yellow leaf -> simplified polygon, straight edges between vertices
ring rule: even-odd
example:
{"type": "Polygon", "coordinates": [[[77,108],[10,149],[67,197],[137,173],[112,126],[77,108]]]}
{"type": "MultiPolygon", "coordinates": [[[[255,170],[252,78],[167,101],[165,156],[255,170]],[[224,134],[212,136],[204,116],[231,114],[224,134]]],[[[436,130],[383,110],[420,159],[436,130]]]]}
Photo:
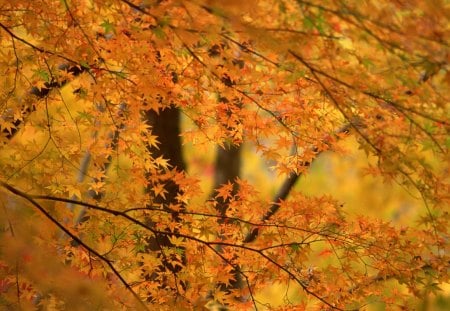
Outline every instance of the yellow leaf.
{"type": "Polygon", "coordinates": [[[80,189],[77,188],[72,185],[67,185],[66,188],[67,193],[68,191],[68,195],[70,198],[74,198],[81,199],[82,196],[81,193],[80,189]]]}

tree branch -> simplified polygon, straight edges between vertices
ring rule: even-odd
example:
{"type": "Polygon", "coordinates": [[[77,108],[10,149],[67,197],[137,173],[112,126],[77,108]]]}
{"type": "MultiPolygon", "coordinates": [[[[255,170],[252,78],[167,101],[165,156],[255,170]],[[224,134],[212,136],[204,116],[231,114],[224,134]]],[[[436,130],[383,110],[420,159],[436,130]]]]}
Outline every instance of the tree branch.
{"type": "Polygon", "coordinates": [[[118,270],[114,266],[111,261],[86,244],[79,238],[73,234],[63,225],[48,212],[38,203],[29,195],[6,183],[0,180],[0,185],[12,193],[26,200],[32,204],[36,208],[48,219],[68,236],[74,241],[88,251],[93,254],[106,264],[116,276],[125,287],[134,297],[139,303],[143,309],[148,310],[147,306],[143,303],[141,299],[134,291],[128,283],[122,276],[118,270]]]}
{"type": "MultiPolygon", "coordinates": [[[[206,241],[193,236],[176,232],[170,232],[157,230],[130,216],[122,211],[118,211],[86,203],[60,198],[38,195],[29,195],[0,180],[0,185],[9,191],[25,199],[31,203],[57,226],[78,243],[94,254],[107,264],[126,287],[141,303],[147,309],[140,299],[127,282],[122,277],[109,260],[84,243],[82,240],[75,236],[55,219],[39,204],[34,199],[45,199],[64,202],[72,202],[75,204],[80,204],[99,211],[116,216],[122,217],[135,224],[149,231],[155,235],[174,236],[182,238],[204,245],[210,249],[221,258],[224,257],[213,246],[226,246],[240,249],[255,253],[262,257],[268,262],[287,274],[287,275],[298,283],[306,293],[314,297],[326,305],[335,310],[342,310],[329,302],[318,294],[308,289],[307,285],[286,267],[277,262],[264,253],[264,250],[251,247],[244,244],[236,244],[223,241],[206,241]]],[[[242,275],[242,271],[238,270],[236,271],[242,275]]]]}
{"type": "MultiPolygon", "coordinates": [[[[261,222],[266,222],[278,211],[280,207],[280,203],[286,199],[290,193],[298,179],[303,175],[300,173],[291,172],[290,174],[283,183],[277,194],[275,196],[272,202],[274,202],[269,209],[264,215],[261,219],[261,222]]],[[[348,134],[351,128],[356,127],[361,127],[362,123],[358,119],[354,119],[336,131],[335,131],[334,135],[339,138],[339,134],[348,134]]],[[[243,243],[249,243],[254,241],[257,237],[259,233],[259,228],[253,228],[246,236],[243,243]]],[[[316,159],[322,152],[318,152],[318,148],[314,146],[310,149],[316,153],[316,159]]],[[[312,164],[308,162],[304,165],[308,167],[312,164]]]]}
{"type": "MultiPolygon", "coordinates": [[[[19,130],[20,126],[32,112],[36,111],[36,106],[31,103],[25,103],[20,107],[22,111],[23,119],[13,120],[14,127],[9,130],[3,128],[3,132],[8,140],[11,140],[19,130]]],[[[52,89],[61,88],[71,81],[66,80],[58,81],[52,80],[52,81],[44,83],[44,87],[40,89],[36,87],[32,87],[28,92],[29,95],[34,95],[39,99],[43,99],[49,94],[52,89]]],[[[67,72],[71,73],[74,77],[78,76],[82,73],[88,71],[88,68],[77,65],[70,66],[67,64],[63,64],[58,67],[59,70],[67,70],[67,72]]],[[[4,119],[8,119],[13,118],[10,114],[15,112],[7,111],[0,116],[0,117],[4,119]]]]}

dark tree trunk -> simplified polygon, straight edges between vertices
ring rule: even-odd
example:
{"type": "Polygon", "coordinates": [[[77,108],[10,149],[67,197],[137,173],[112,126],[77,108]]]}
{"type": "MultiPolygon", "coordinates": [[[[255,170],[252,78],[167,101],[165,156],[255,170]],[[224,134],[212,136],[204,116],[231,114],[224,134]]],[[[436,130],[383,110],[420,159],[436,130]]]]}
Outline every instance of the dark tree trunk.
{"type": "MultiPolygon", "coordinates": [[[[186,167],[183,157],[182,146],[180,134],[180,110],[174,106],[157,112],[148,110],[145,114],[145,118],[152,127],[152,134],[158,137],[159,144],[158,148],[151,146],[148,149],[153,158],[162,157],[167,160],[170,166],[170,170],[185,171],[186,167]]],[[[160,287],[167,288],[167,284],[160,275],[169,272],[175,276],[181,270],[181,266],[185,264],[185,256],[183,255],[180,263],[176,258],[167,256],[164,252],[164,248],[175,246],[170,242],[168,234],[158,234],[146,240],[148,243],[147,250],[158,252],[162,263],[148,279],[160,282],[160,287]],[[175,260],[179,264],[174,264],[175,260]]],[[[170,204],[181,204],[176,200],[177,196],[180,191],[180,187],[171,178],[164,181],[164,188],[167,192],[164,197],[158,195],[152,200],[151,204],[166,210],[171,211],[170,204]]],[[[179,221],[179,214],[174,210],[171,215],[173,221],[179,221]]],[[[147,191],[150,192],[153,185],[149,184],[147,191]]],[[[148,220],[149,225],[153,226],[155,225],[152,221],[148,220]]],[[[182,281],[181,286],[186,286],[182,281]]]]}
{"type": "MultiPolygon", "coordinates": [[[[217,153],[215,162],[215,166],[214,187],[213,196],[217,195],[216,194],[216,189],[220,187],[220,186],[229,182],[234,182],[236,178],[240,176],[241,158],[241,146],[229,145],[224,148],[217,146],[217,153]]],[[[222,215],[225,215],[228,204],[229,203],[218,197],[218,203],[217,208],[222,215]]],[[[235,185],[234,192],[237,190],[235,185]]]]}

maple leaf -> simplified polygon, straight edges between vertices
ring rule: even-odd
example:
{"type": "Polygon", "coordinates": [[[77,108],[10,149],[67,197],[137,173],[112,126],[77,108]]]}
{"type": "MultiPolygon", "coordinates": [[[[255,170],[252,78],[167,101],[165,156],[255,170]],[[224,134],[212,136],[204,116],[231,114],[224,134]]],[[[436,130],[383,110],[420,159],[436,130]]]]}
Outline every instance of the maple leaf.
{"type": "Polygon", "coordinates": [[[166,158],[165,160],[162,156],[159,157],[154,160],[154,162],[155,164],[160,167],[164,169],[166,169],[170,167],[169,162],[166,158]]]}
{"type": "Polygon", "coordinates": [[[67,185],[65,188],[68,193],[70,198],[76,198],[81,199],[81,190],[76,187],[71,185],[67,185]]]}
{"type": "Polygon", "coordinates": [[[215,197],[217,198],[221,198],[224,200],[228,200],[226,199],[231,198],[233,189],[233,184],[229,181],[228,183],[224,184],[216,190],[217,193],[215,197]]]}
{"type": "Polygon", "coordinates": [[[376,299],[398,307],[419,305],[418,297],[426,296],[432,309],[436,293],[448,280],[448,259],[441,251],[447,247],[448,212],[448,101],[448,4],[444,1],[270,1],[149,1],[97,0],[94,5],[78,5],[73,0],[56,7],[52,0],[28,1],[2,1],[1,34],[0,135],[0,186],[3,212],[11,229],[2,231],[0,271],[2,277],[0,306],[20,310],[19,301],[34,308],[35,297],[44,297],[41,302],[48,310],[64,304],[80,310],[106,309],[185,310],[204,306],[209,301],[231,310],[248,310],[266,305],[283,310],[324,309],[359,309],[376,299]],[[294,286],[305,290],[294,292],[288,301],[283,298],[294,286]],[[383,290],[388,280],[391,291],[383,290]]]}
{"type": "Polygon", "coordinates": [[[160,196],[164,199],[165,199],[165,195],[169,192],[165,189],[164,188],[164,184],[157,184],[152,186],[152,190],[155,195],[156,196],[160,196]]]}
{"type": "Polygon", "coordinates": [[[91,190],[95,192],[97,194],[99,194],[104,186],[106,184],[103,182],[95,181],[97,182],[93,182],[88,185],[90,185],[89,190],[91,190]]]}
{"type": "Polygon", "coordinates": [[[0,120],[0,130],[4,131],[6,130],[10,135],[16,127],[14,123],[12,122],[5,121],[1,119],[0,120]]]}

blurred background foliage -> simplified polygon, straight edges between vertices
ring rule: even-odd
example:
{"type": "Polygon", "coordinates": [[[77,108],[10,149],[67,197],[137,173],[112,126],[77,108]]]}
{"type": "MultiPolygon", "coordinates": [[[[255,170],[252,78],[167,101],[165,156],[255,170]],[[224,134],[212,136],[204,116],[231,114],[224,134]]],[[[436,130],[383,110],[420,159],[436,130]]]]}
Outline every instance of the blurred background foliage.
{"type": "MultiPolygon", "coordinates": [[[[393,181],[387,181],[380,177],[371,175],[367,170],[368,165],[377,165],[375,157],[367,156],[353,137],[348,137],[340,142],[338,151],[329,151],[322,154],[314,161],[307,173],[303,175],[296,185],[295,190],[310,196],[330,195],[336,199],[342,204],[343,210],[349,218],[355,220],[361,215],[381,219],[389,222],[398,227],[418,223],[426,210],[419,193],[412,191],[393,181]]],[[[257,153],[254,147],[248,143],[244,143],[242,154],[242,165],[241,170],[242,178],[250,181],[260,193],[262,199],[269,201],[280,187],[286,176],[277,175],[271,168],[271,164],[264,161],[257,153]]],[[[215,144],[202,142],[202,146],[189,144],[185,145],[185,157],[189,164],[189,173],[200,178],[204,196],[199,196],[199,202],[208,198],[208,191],[213,185],[214,174],[215,144]],[[199,146],[203,152],[198,152],[199,146]]],[[[274,284],[270,288],[257,294],[257,299],[268,308],[278,307],[282,309],[290,310],[289,306],[293,303],[298,304],[302,299],[301,288],[293,284],[287,286],[279,284],[274,284]]],[[[450,309],[450,283],[440,287],[439,294],[418,299],[411,298],[410,304],[411,310],[426,311],[444,311],[450,309]]],[[[398,295],[409,290],[394,280],[387,282],[386,294],[398,295]]],[[[365,310],[376,311],[386,310],[386,305],[375,297],[367,297],[367,305],[365,310]]],[[[322,260],[322,264],[333,264],[337,259],[323,249],[316,247],[315,251],[320,258],[328,256],[328,260],[322,260]]],[[[187,131],[192,125],[188,119],[184,119],[183,126],[187,131]]],[[[424,150],[429,160],[433,161],[433,155],[424,150]]],[[[440,166],[435,160],[432,165],[440,166]]]]}

